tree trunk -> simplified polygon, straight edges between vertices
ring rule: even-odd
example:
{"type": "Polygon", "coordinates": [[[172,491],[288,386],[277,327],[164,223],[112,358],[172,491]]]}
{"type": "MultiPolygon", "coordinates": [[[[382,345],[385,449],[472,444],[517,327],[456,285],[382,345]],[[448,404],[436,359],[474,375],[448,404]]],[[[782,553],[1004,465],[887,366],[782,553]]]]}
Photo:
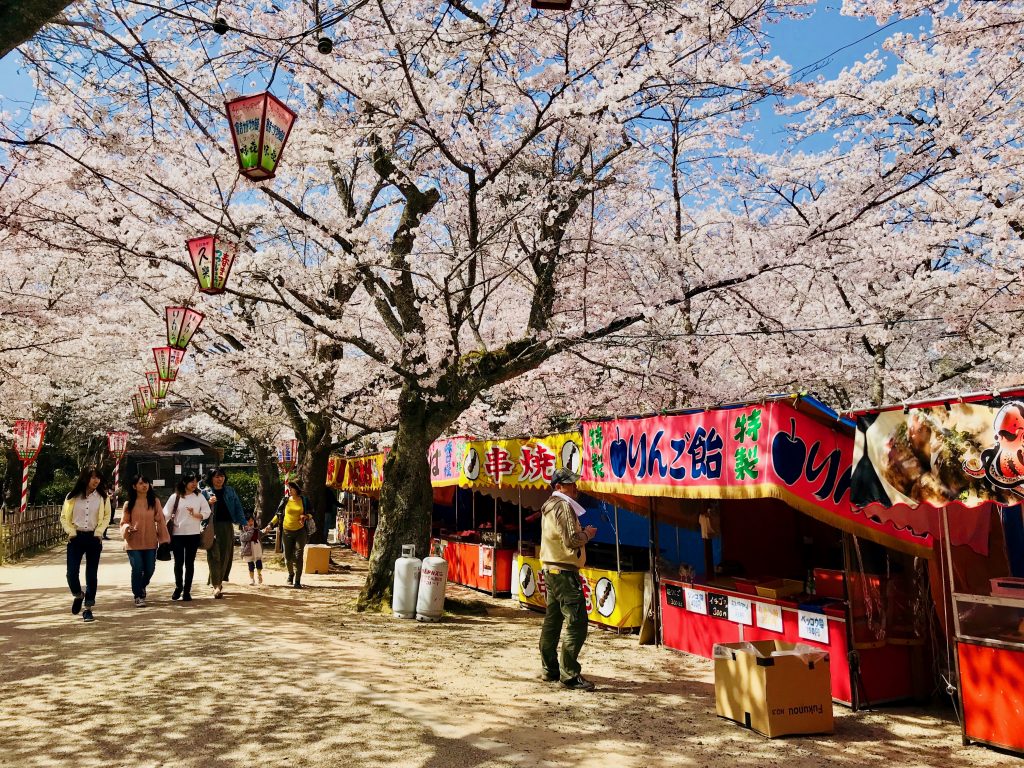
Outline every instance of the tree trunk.
{"type": "Polygon", "coordinates": [[[329,439],[319,441],[308,447],[300,472],[300,479],[305,493],[314,511],[314,519],[316,523],[316,533],[310,538],[310,543],[322,544],[327,542],[327,535],[326,516],[329,490],[326,485],[327,468],[329,460],[331,446],[329,439]]]}
{"type": "Polygon", "coordinates": [[[283,487],[279,476],[274,449],[257,441],[249,441],[249,446],[255,455],[258,480],[257,514],[260,526],[266,526],[272,519],[283,496],[283,487]]]}
{"type": "Polygon", "coordinates": [[[6,468],[3,480],[3,503],[9,511],[17,510],[20,504],[22,469],[21,462],[13,448],[7,447],[6,452],[6,468]]]}
{"type": "Polygon", "coordinates": [[[46,24],[56,20],[63,10],[72,3],[67,0],[0,0],[0,58],[4,57],[16,47],[28,41],[46,24]]]}
{"type": "Polygon", "coordinates": [[[438,436],[428,425],[428,405],[420,399],[403,397],[399,405],[398,429],[392,449],[385,463],[378,522],[369,564],[369,571],[357,604],[358,610],[377,609],[390,601],[393,583],[393,569],[403,544],[415,544],[417,556],[424,557],[428,552],[433,496],[427,455],[431,441],[438,436]]]}

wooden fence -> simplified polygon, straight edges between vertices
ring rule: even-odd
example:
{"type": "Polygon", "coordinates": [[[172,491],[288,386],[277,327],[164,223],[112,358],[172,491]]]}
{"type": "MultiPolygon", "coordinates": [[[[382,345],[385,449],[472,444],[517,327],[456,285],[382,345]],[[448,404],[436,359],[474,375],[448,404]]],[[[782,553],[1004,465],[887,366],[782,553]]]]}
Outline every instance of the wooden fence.
{"type": "Polygon", "coordinates": [[[67,536],[60,524],[61,505],[48,505],[44,506],[29,507],[23,516],[17,511],[4,516],[0,529],[0,563],[14,560],[61,543],[67,536]]]}

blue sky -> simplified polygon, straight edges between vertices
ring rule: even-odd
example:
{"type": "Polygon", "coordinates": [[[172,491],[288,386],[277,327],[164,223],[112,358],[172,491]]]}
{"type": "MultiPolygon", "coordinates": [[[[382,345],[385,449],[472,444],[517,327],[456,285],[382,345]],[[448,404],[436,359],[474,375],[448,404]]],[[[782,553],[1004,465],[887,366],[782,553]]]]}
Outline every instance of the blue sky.
{"type": "MultiPolygon", "coordinates": [[[[862,20],[841,16],[838,9],[841,0],[819,0],[810,18],[778,24],[770,28],[775,53],[789,61],[795,69],[823,60],[821,68],[807,75],[813,77],[820,73],[827,77],[835,75],[843,67],[877,47],[886,36],[897,31],[916,32],[922,24],[920,20],[901,21],[884,29],[873,20],[862,20]]],[[[29,77],[22,69],[20,58],[16,52],[0,60],[0,110],[12,112],[29,106],[34,96],[34,88],[29,77]]],[[[780,146],[782,121],[773,115],[771,105],[766,104],[761,107],[762,117],[755,130],[755,142],[759,150],[769,151],[780,146]]],[[[819,149],[821,143],[828,141],[827,137],[818,137],[812,146],[805,146],[806,149],[819,149]]]]}

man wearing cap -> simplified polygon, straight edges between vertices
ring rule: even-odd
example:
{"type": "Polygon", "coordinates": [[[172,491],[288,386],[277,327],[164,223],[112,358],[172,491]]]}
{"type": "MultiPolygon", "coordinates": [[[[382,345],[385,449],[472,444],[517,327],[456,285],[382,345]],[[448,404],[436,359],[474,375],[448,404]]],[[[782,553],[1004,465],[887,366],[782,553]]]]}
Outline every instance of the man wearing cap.
{"type": "Polygon", "coordinates": [[[585,545],[597,534],[594,526],[582,528],[577,518],[586,510],[576,501],[578,476],[565,468],[557,468],[550,481],[554,492],[541,509],[541,557],[547,593],[547,606],[539,644],[542,663],[542,679],[551,682],[559,680],[566,688],[591,691],[595,685],[582,677],[578,657],[588,633],[588,617],[579,572],[586,562],[585,545]],[[564,620],[566,627],[559,661],[557,648],[564,620]]]}

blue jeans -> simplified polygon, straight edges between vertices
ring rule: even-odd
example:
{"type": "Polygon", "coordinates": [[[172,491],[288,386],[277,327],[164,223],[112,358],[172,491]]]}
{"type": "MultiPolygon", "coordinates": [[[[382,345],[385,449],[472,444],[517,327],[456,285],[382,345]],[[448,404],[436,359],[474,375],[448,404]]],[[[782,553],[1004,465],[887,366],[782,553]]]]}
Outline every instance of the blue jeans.
{"type": "Polygon", "coordinates": [[[155,570],[156,554],[155,548],[146,550],[128,550],[127,555],[132,567],[131,582],[133,596],[137,598],[146,598],[146,589],[155,570]]]}

